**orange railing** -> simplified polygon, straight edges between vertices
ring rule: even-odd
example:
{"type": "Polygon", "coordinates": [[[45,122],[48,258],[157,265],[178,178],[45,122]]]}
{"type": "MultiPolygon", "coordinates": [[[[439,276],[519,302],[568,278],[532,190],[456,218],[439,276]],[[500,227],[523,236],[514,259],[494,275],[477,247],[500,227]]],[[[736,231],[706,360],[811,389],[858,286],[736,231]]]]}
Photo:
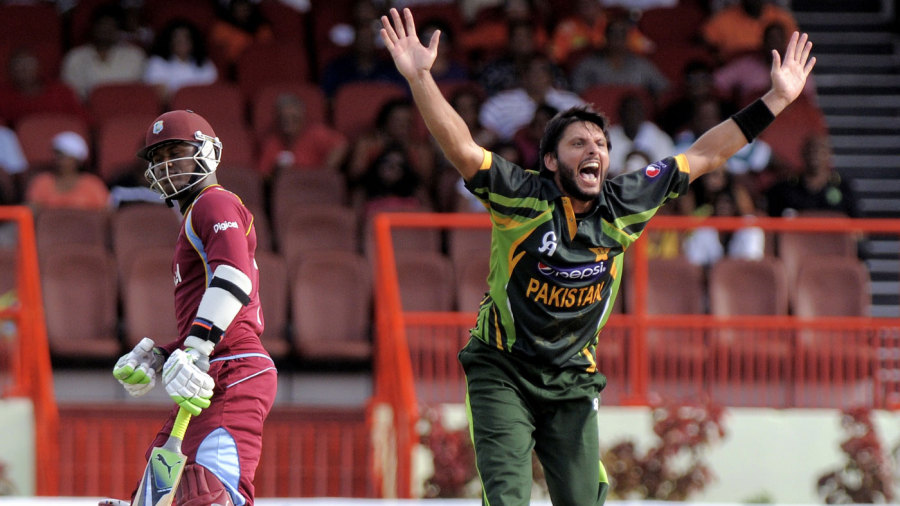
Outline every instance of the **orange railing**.
{"type": "Polygon", "coordinates": [[[17,303],[11,307],[0,311],[0,320],[9,320],[15,323],[17,338],[7,344],[6,357],[8,361],[9,383],[2,393],[3,397],[27,397],[32,400],[35,420],[36,484],[36,495],[52,496],[57,494],[59,482],[58,467],[58,413],[53,388],[53,378],[47,339],[37,259],[33,217],[29,208],[22,206],[0,206],[0,222],[12,222],[17,226],[18,238],[15,257],[16,267],[16,289],[17,303]]]}
{"type": "MultiPolygon", "coordinates": [[[[650,405],[658,398],[707,399],[726,406],[804,407],[843,407],[853,404],[893,410],[900,406],[900,319],[857,317],[802,319],[791,316],[759,316],[717,317],[710,315],[652,315],[647,312],[648,242],[642,238],[628,251],[628,312],[610,318],[602,334],[597,358],[600,370],[607,375],[610,387],[604,393],[604,404],[650,405]],[[752,345],[732,346],[727,336],[739,332],[752,345]],[[829,345],[810,345],[798,337],[811,332],[829,345]],[[648,336],[664,333],[665,339],[648,348],[648,336]]],[[[379,475],[387,489],[380,491],[386,496],[411,497],[411,452],[418,440],[415,430],[420,404],[461,403],[465,396],[464,377],[455,355],[468,339],[468,329],[474,324],[475,312],[406,312],[402,308],[391,235],[392,227],[431,228],[485,228],[491,226],[485,214],[459,214],[384,213],[374,219],[377,256],[375,306],[376,312],[375,403],[390,406],[393,416],[392,446],[396,452],[396,465],[376,460],[375,470],[397,478],[392,482],[379,475]]],[[[650,229],[686,231],[702,226],[728,231],[752,225],[770,232],[851,232],[900,236],[900,222],[893,220],[870,220],[831,218],[706,218],[660,216],[651,221],[650,229]]]]}

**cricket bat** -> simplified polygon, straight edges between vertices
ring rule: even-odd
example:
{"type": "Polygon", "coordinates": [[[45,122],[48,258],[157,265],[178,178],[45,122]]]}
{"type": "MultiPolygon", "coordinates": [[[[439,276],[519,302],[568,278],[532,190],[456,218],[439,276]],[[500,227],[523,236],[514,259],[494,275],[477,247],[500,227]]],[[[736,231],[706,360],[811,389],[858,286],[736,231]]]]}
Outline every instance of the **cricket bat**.
{"type": "Polygon", "coordinates": [[[173,503],[176,490],[186,463],[187,458],[181,451],[182,441],[192,414],[180,407],[168,439],[162,446],[156,447],[152,450],[140,484],[131,506],[169,506],[173,503]]]}

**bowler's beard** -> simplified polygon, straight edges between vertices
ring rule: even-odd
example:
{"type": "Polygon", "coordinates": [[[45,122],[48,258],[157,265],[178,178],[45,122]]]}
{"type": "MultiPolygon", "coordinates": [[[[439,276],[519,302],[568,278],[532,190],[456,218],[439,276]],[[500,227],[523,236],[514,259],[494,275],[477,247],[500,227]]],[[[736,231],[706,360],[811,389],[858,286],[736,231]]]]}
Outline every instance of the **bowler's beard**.
{"type": "MultiPolygon", "coordinates": [[[[557,158],[558,166],[557,171],[559,175],[559,182],[565,194],[571,198],[579,201],[588,202],[596,199],[599,195],[599,187],[596,193],[591,194],[582,189],[578,184],[576,177],[576,170],[557,158]]],[[[603,180],[601,179],[601,185],[603,180]]]]}

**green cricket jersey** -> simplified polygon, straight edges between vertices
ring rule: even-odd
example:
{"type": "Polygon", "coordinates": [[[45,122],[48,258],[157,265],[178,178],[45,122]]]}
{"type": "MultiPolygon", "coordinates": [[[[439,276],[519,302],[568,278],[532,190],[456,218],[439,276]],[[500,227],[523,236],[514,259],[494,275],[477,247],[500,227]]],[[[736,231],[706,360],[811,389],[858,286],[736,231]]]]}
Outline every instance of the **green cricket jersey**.
{"type": "Polygon", "coordinates": [[[568,198],[564,196],[553,181],[509,162],[486,150],[482,167],[465,185],[488,209],[493,225],[487,297],[483,300],[472,336],[490,345],[545,364],[596,371],[595,354],[599,334],[612,309],[622,273],[622,252],[639,237],[649,220],[663,203],[686,192],[689,185],[689,167],[684,155],[666,158],[638,171],[620,175],[603,182],[598,206],[584,216],[576,216],[568,198]]]}

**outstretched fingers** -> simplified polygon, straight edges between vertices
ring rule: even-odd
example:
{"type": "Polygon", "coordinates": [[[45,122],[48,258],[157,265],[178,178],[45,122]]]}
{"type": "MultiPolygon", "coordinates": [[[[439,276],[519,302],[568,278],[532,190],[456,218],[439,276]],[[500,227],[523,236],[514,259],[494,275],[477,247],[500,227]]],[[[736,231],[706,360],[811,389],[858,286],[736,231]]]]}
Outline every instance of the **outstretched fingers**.
{"type": "MultiPolygon", "coordinates": [[[[396,8],[391,8],[390,13],[393,20],[394,28],[397,34],[398,38],[405,38],[407,35],[406,31],[400,17],[400,15],[396,8]]],[[[403,10],[408,11],[408,8],[403,10]]]]}
{"type": "Polygon", "coordinates": [[[406,21],[406,32],[411,36],[415,37],[417,33],[416,30],[414,21],[413,16],[409,8],[403,8],[403,14],[406,21]]]}

